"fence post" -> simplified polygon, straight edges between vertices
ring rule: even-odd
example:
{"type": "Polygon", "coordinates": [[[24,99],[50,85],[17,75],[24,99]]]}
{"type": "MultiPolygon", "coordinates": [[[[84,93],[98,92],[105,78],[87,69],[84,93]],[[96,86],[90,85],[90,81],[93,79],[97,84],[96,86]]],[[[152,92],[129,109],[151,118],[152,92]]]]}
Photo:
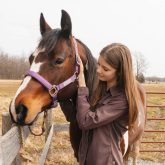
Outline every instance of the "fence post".
{"type": "MultiPolygon", "coordinates": [[[[48,110],[46,119],[45,124],[46,129],[45,134],[45,144],[49,135],[50,129],[52,125],[52,109],[51,109],[49,110],[48,110]]],[[[48,151],[47,159],[48,157],[48,160],[51,156],[51,144],[48,151]]]]}
{"type": "MultiPolygon", "coordinates": [[[[10,130],[12,126],[12,122],[10,116],[8,112],[4,112],[3,114],[2,112],[2,135],[3,135],[10,130]]],[[[11,165],[21,165],[21,161],[20,154],[18,153],[14,161],[13,161],[11,165]]]]}
{"type": "Polygon", "coordinates": [[[10,130],[12,125],[12,120],[11,122],[10,116],[8,112],[3,112],[2,115],[2,135],[3,135],[8,131],[10,130]]]}
{"type": "Polygon", "coordinates": [[[48,110],[45,123],[46,130],[45,131],[45,141],[46,143],[49,133],[50,129],[52,125],[52,109],[51,109],[49,110],[48,110]]]}

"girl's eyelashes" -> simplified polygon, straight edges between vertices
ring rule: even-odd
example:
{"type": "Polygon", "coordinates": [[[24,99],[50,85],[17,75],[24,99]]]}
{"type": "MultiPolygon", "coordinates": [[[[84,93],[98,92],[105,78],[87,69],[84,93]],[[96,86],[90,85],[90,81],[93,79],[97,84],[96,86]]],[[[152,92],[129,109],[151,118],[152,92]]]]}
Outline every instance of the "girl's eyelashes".
{"type": "Polygon", "coordinates": [[[110,69],[104,66],[101,67],[105,70],[103,71],[110,71],[110,69]]]}
{"type": "Polygon", "coordinates": [[[106,68],[102,68],[105,70],[103,71],[108,71],[110,70],[106,68]]]}
{"type": "Polygon", "coordinates": [[[104,71],[110,71],[110,69],[106,68],[108,67],[102,66],[99,64],[101,63],[97,63],[97,66],[101,67],[101,69],[102,67],[104,71]]]}

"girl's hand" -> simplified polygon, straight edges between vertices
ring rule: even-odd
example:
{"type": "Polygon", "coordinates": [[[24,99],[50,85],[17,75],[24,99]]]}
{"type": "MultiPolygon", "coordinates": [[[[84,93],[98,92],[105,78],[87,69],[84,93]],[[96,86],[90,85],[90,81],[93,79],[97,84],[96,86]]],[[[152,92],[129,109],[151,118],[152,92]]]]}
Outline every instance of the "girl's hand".
{"type": "Polygon", "coordinates": [[[80,71],[81,72],[83,73],[84,71],[84,67],[81,59],[78,53],[78,61],[80,68],[79,67],[80,71]]]}
{"type": "Polygon", "coordinates": [[[84,75],[84,67],[81,59],[79,55],[78,57],[79,65],[80,65],[80,69],[78,77],[79,87],[86,87],[86,85],[84,75]]]}

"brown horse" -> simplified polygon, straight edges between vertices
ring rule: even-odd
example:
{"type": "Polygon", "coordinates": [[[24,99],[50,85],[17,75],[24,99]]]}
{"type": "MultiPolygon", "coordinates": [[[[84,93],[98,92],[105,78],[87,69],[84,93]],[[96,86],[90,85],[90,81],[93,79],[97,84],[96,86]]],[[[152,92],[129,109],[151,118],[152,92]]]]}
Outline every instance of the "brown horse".
{"type": "MultiPolygon", "coordinates": [[[[30,69],[27,73],[25,77],[17,91],[14,98],[11,103],[10,108],[10,112],[12,120],[16,123],[20,125],[31,125],[37,117],[40,112],[47,111],[50,107],[55,107],[58,101],[64,114],[66,118],[66,120],[70,122],[70,139],[75,155],[78,161],[78,153],[79,145],[81,137],[81,131],[78,126],[76,119],[76,100],[78,83],[77,82],[77,77],[79,73],[79,64],[77,60],[78,53],[82,60],[84,67],[85,80],[90,92],[90,98],[94,90],[96,84],[98,80],[96,76],[96,61],[91,54],[90,50],[80,40],[76,39],[72,36],[72,25],[70,17],[66,11],[62,10],[61,29],[53,29],[48,25],[41,13],[40,20],[40,30],[42,37],[37,48],[31,55],[29,58],[30,64],[30,69]]],[[[143,90],[139,84],[139,89],[141,96],[143,104],[139,110],[139,116],[137,120],[136,128],[131,132],[125,134],[121,143],[121,148],[126,159],[126,153],[131,146],[140,139],[144,129],[145,121],[145,94],[143,90]]]]}

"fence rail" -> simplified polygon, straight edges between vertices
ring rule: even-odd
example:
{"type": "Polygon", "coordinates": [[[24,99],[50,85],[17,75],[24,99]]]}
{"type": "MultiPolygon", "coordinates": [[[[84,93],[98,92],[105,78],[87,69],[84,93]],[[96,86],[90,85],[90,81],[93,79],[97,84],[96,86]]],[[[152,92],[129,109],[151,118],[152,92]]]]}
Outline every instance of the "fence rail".
{"type": "MultiPolygon", "coordinates": [[[[16,126],[12,127],[12,124],[9,113],[3,113],[2,116],[2,135],[3,135],[0,139],[0,165],[20,165],[22,164],[20,158],[19,153],[22,143],[20,135],[20,131],[19,127],[16,126]]],[[[47,120],[46,125],[47,130],[46,131],[45,140],[46,142],[42,153],[39,159],[39,165],[43,165],[46,159],[49,149],[52,137],[55,130],[54,127],[50,121],[51,115],[51,111],[50,109],[49,114],[46,120],[47,120]]],[[[29,131],[28,127],[24,126],[22,130],[24,140],[28,139],[29,131]]]]}
{"type": "MultiPolygon", "coordinates": [[[[158,144],[165,144],[165,141],[143,141],[140,143],[151,143],[155,144],[153,143],[158,144]]],[[[145,130],[145,132],[152,133],[160,133],[158,132],[162,133],[165,133],[165,130],[156,130],[152,129],[154,130],[145,130]]],[[[157,150],[152,149],[148,150],[140,150],[140,152],[165,152],[165,150],[157,150]]],[[[165,105],[147,105],[147,108],[165,108],[165,105]]],[[[147,120],[164,121],[165,121],[165,118],[147,118],[147,120]]],[[[151,94],[154,95],[158,94],[165,95],[165,92],[147,92],[147,95],[151,94]]]]}

